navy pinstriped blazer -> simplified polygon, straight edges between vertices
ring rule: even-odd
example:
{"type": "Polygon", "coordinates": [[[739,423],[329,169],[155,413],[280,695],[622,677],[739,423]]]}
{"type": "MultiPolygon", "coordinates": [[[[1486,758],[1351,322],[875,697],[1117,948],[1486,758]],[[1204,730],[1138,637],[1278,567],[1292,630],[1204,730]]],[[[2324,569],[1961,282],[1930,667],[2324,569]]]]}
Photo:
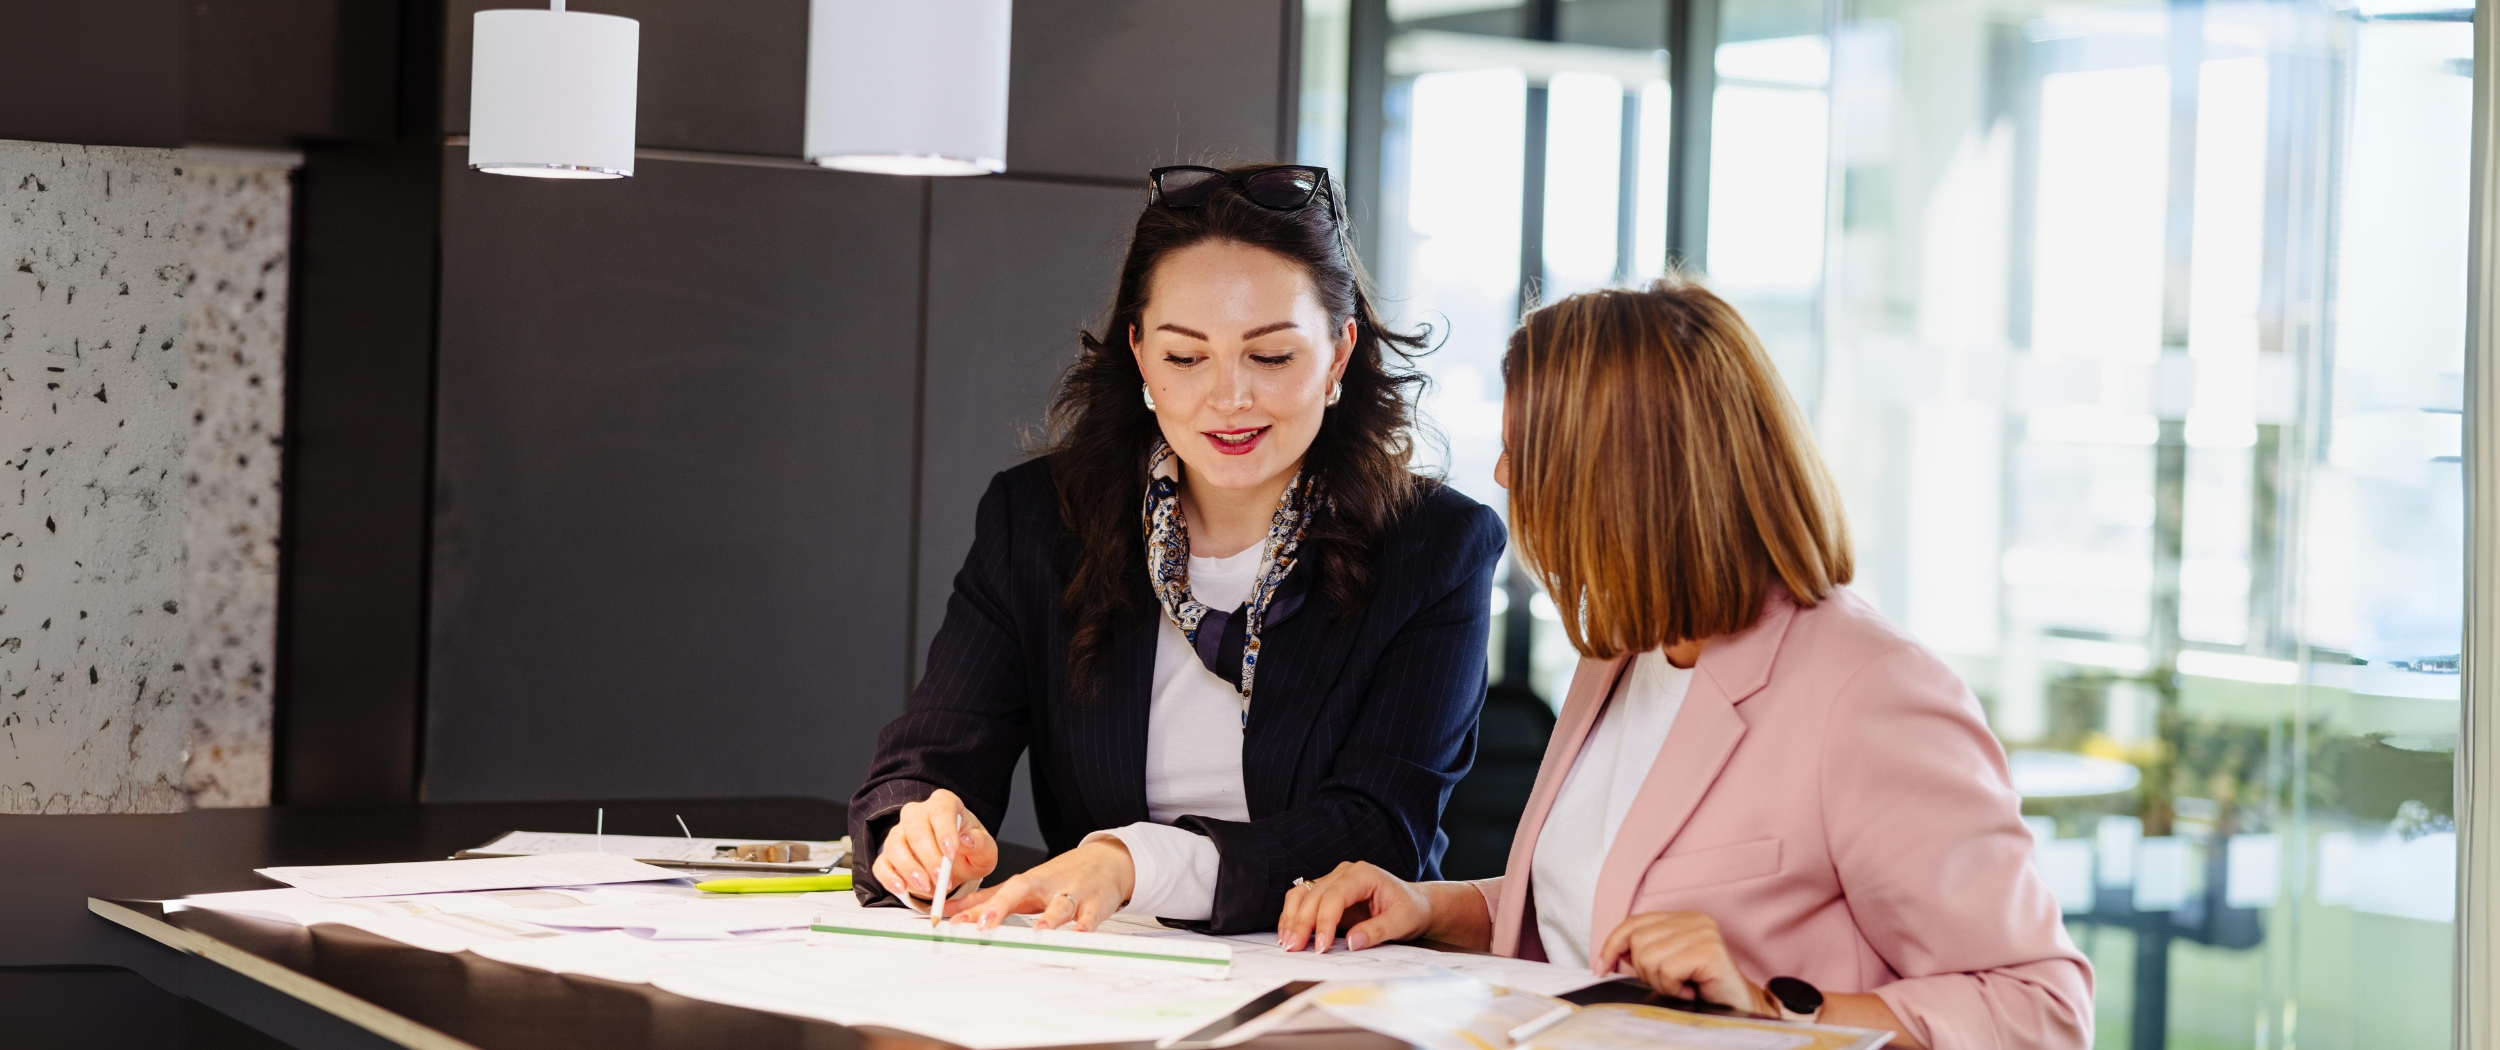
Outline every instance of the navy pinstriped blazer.
{"type": "MultiPolygon", "coordinates": [[[[1486,682],[1490,583],[1505,535],[1493,511],[1445,486],[1430,485],[1382,544],[1371,597],[1353,617],[1341,618],[1307,583],[1317,559],[1304,559],[1282,589],[1310,593],[1303,609],[1267,627],[1241,756],[1249,822],[1184,816],[1179,825],[1213,838],[1222,856],[1209,928],[1219,933],[1271,929],[1293,879],[1323,875],[1342,861],[1367,860],[1406,879],[1434,879],[1446,840],[1437,827],[1441,807],[1472,762],[1486,682]]],[[[978,506],[976,536],[906,712],[882,731],[871,773],[850,804],[850,831],[862,857],[874,857],[897,809],[943,788],[954,791],[987,826],[998,827],[1008,805],[1013,768],[1029,747],[1036,813],[1049,850],[1062,853],[1091,833],[1149,819],[1144,769],[1159,612],[1119,627],[1107,655],[1104,688],[1089,700],[1070,697],[1064,665],[1071,629],[1060,604],[1071,563],[1047,461],[1037,459],[996,475],[978,506]]],[[[865,904],[893,903],[865,862],[855,866],[856,890],[865,904]]],[[[1132,579],[1142,609],[1155,609],[1142,559],[1132,579]]]]}

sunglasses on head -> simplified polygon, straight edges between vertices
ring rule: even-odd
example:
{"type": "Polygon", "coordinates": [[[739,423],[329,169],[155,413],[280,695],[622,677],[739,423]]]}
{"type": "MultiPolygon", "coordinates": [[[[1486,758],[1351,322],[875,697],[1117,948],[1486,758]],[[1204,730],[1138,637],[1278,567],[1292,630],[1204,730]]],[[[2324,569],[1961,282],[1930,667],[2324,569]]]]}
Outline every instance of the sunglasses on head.
{"type": "MultiPolygon", "coordinates": [[[[1273,210],[1287,211],[1303,208],[1328,189],[1329,175],[1325,168],[1300,165],[1277,165],[1238,175],[1210,167],[1191,165],[1156,167],[1148,175],[1157,202],[1168,208],[1183,209],[1200,207],[1227,185],[1254,204],[1273,210]]],[[[1334,195],[1329,193],[1329,210],[1332,221],[1337,218],[1334,195]]]]}

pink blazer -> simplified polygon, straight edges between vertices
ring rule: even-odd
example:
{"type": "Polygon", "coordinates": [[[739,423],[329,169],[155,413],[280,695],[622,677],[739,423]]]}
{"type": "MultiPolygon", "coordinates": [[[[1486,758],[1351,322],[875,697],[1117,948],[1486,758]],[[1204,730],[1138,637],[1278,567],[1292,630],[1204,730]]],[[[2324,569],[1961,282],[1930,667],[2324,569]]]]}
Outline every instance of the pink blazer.
{"type": "MultiPolygon", "coordinates": [[[[1920,1041],[1937,1050],[2090,1046],[2093,970],[2065,933],[2059,907],[2029,863],[2033,849],[2002,753],[1970,691],[1938,659],[1845,589],[1806,609],[1776,588],[1755,625],[1705,646],[1672,730],[1601,866],[1592,921],[1592,946],[1631,914],[1681,910],[1705,912],[1719,924],[1739,968],[1755,983],[1793,975],[1828,991],[1877,993],[1920,1041]]],[[[1501,879],[1478,883],[1493,913],[1495,953],[1542,960],[1530,888],[1531,863],[1545,818],[1627,659],[1580,663],[1501,879]]]]}

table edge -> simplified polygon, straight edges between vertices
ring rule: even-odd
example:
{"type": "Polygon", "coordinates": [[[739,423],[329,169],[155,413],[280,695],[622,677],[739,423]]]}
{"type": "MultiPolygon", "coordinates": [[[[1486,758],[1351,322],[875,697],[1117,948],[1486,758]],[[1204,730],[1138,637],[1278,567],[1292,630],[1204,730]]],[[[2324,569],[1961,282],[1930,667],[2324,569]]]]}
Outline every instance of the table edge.
{"type": "Polygon", "coordinates": [[[479,1050],[478,1047],[338,989],[306,975],[203,934],[162,921],[162,903],[88,898],[89,912],[184,953],[201,958],[411,1050],[479,1050]]]}

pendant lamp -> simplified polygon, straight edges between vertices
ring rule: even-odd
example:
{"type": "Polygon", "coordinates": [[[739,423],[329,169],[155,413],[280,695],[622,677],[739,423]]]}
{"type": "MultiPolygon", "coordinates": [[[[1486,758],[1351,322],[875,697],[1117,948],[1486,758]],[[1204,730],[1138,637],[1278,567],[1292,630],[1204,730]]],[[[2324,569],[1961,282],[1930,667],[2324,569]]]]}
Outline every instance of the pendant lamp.
{"type": "Polygon", "coordinates": [[[804,154],[809,160],[832,169],[903,175],[981,175],[1005,170],[1012,0],[812,0],[804,154]]]}
{"type": "Polygon", "coordinates": [[[549,10],[515,9],[483,10],[475,14],[468,166],[481,172],[549,178],[600,179],[630,177],[634,169],[639,24],[628,18],[564,10],[564,0],[553,0],[549,10]]]}

